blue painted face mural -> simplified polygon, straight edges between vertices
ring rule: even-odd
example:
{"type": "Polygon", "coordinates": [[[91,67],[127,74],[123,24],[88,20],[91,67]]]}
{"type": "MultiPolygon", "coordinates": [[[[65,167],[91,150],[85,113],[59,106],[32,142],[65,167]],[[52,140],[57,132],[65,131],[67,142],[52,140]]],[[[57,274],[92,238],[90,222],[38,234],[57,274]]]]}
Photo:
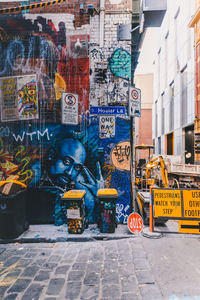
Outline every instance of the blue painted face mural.
{"type": "MultiPolygon", "coordinates": [[[[86,159],[86,151],[84,147],[77,139],[67,138],[58,143],[55,147],[51,148],[48,152],[47,157],[44,168],[46,168],[47,173],[47,177],[45,179],[45,184],[48,184],[57,188],[62,188],[64,192],[64,190],[69,190],[73,187],[79,189],[83,189],[87,191],[85,198],[86,209],[87,215],[89,222],[94,222],[97,217],[95,213],[95,205],[97,190],[100,188],[104,187],[104,183],[99,162],[97,162],[97,174],[96,178],[84,164],[86,159]]],[[[58,202],[55,216],[59,226],[62,223],[61,208],[58,202]]]]}
{"type": "Polygon", "coordinates": [[[48,174],[53,183],[64,188],[68,186],[71,181],[77,182],[77,178],[80,173],[83,169],[83,165],[85,161],[86,155],[85,149],[82,144],[78,141],[74,139],[65,139],[60,142],[56,149],[50,149],[48,156],[49,163],[48,170],[48,174]]]}

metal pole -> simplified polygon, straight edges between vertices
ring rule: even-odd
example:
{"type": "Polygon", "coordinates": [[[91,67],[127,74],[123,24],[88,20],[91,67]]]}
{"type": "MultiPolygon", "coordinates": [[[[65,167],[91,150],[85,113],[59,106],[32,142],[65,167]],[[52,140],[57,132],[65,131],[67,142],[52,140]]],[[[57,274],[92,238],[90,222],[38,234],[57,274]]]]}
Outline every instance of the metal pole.
{"type": "MultiPolygon", "coordinates": [[[[130,198],[131,196],[130,205],[130,209],[132,213],[134,207],[134,211],[135,209],[135,190],[134,192],[135,177],[134,160],[135,160],[134,153],[134,142],[135,122],[135,118],[134,116],[130,116],[130,170],[131,174],[130,187],[130,198]]],[[[140,6],[140,0],[132,0],[132,7],[133,11],[132,16],[132,20],[131,41],[131,86],[134,86],[134,69],[135,67],[133,61],[134,51],[136,51],[138,47],[138,46],[137,42],[135,45],[133,37],[137,29],[139,32],[140,6]]]]}
{"type": "Polygon", "coordinates": [[[134,211],[135,209],[134,192],[134,190],[133,185],[135,180],[133,172],[134,172],[133,164],[134,158],[134,128],[135,118],[132,116],[130,116],[130,172],[131,174],[130,179],[131,177],[130,184],[130,212],[132,212],[134,207],[134,211]]]}

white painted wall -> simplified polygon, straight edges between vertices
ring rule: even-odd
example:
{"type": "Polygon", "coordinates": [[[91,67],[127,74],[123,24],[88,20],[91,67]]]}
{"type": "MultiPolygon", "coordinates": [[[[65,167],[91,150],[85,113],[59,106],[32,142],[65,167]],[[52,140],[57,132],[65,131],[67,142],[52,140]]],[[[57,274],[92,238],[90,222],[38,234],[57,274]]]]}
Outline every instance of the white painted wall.
{"type": "MultiPolygon", "coordinates": [[[[150,28],[145,35],[141,50],[141,54],[136,72],[145,72],[146,70],[154,72],[154,102],[157,101],[158,120],[157,127],[157,136],[155,136],[155,130],[153,129],[152,133],[155,140],[155,148],[158,152],[158,137],[161,136],[161,150],[164,155],[165,147],[165,135],[170,133],[169,119],[170,113],[170,84],[174,81],[174,147],[175,155],[182,155],[184,151],[183,138],[183,130],[181,122],[181,72],[186,66],[187,76],[187,118],[185,126],[192,124],[195,117],[195,87],[194,56],[194,34],[193,29],[189,28],[188,25],[194,12],[195,4],[195,0],[167,0],[167,10],[160,29],[150,28]],[[163,135],[161,132],[162,121],[161,112],[161,96],[163,93],[165,112],[165,130],[163,135]]],[[[155,106],[153,106],[153,128],[155,128],[155,106]]]]}

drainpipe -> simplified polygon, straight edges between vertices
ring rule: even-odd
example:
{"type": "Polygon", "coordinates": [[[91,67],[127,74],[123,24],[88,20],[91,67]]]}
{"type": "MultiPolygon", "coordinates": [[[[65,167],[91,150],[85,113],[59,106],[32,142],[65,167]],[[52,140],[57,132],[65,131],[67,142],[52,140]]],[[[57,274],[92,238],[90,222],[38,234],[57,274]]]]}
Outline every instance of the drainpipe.
{"type": "Polygon", "coordinates": [[[101,49],[104,45],[104,25],[105,9],[105,0],[100,0],[100,47],[101,49]]]}

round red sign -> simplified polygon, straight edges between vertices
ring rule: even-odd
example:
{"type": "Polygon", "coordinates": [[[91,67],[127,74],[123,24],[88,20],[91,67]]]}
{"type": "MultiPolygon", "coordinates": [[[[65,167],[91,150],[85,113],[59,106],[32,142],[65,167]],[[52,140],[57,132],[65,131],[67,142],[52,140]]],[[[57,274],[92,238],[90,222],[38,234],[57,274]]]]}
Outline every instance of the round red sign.
{"type": "Polygon", "coordinates": [[[131,92],[132,99],[134,100],[138,100],[139,98],[139,92],[135,89],[134,88],[131,92]]]}
{"type": "Polygon", "coordinates": [[[131,233],[133,233],[137,234],[141,232],[143,228],[143,221],[141,216],[137,213],[131,213],[128,218],[128,224],[127,222],[128,228],[129,229],[131,233]]]}

